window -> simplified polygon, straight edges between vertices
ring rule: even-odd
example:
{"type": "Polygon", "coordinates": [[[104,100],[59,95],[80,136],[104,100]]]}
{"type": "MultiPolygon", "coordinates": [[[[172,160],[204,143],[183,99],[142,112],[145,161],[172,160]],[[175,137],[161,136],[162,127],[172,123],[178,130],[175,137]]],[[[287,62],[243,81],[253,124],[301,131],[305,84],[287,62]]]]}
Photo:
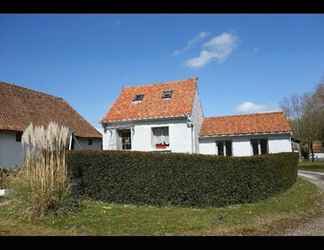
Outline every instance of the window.
{"type": "Polygon", "coordinates": [[[268,140],[266,139],[251,139],[251,143],[253,152],[253,155],[266,154],[268,153],[268,140]]]}
{"type": "Polygon", "coordinates": [[[165,149],[169,147],[169,128],[167,127],[155,127],[157,128],[152,128],[152,143],[154,148],[159,149],[165,149]]]}
{"type": "Polygon", "coordinates": [[[259,154],[258,147],[258,140],[252,139],[251,142],[253,153],[253,155],[258,155],[259,154]]]}
{"type": "Polygon", "coordinates": [[[262,139],[260,140],[261,154],[267,154],[268,152],[268,143],[267,139],[262,139]]]}
{"type": "Polygon", "coordinates": [[[133,101],[134,102],[139,102],[143,100],[144,96],[144,94],[138,94],[134,96],[133,101]]]}
{"type": "Polygon", "coordinates": [[[131,133],[130,129],[123,129],[118,131],[119,137],[119,144],[118,148],[124,150],[130,150],[131,148],[131,133]]]}
{"type": "Polygon", "coordinates": [[[217,142],[217,155],[222,156],[224,156],[224,143],[222,142],[217,142]]]}
{"type": "Polygon", "coordinates": [[[232,141],[227,141],[225,142],[226,150],[226,156],[232,156],[232,141]]]}
{"type": "Polygon", "coordinates": [[[216,142],[217,148],[217,155],[222,156],[232,156],[232,141],[228,140],[226,141],[218,141],[216,142]]]}
{"type": "Polygon", "coordinates": [[[162,99],[170,99],[172,96],[173,91],[171,90],[164,90],[162,93],[162,99]]]}
{"type": "Polygon", "coordinates": [[[21,142],[22,134],[22,132],[16,132],[16,142],[21,142]]]}
{"type": "Polygon", "coordinates": [[[93,144],[93,140],[91,139],[88,140],[88,145],[92,145],[93,144]]]}

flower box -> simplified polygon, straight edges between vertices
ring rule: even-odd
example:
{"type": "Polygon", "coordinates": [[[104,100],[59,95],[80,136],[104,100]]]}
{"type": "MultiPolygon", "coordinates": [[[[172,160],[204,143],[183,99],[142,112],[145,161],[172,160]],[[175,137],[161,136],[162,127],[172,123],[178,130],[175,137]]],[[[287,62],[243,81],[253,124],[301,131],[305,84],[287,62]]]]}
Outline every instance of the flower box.
{"type": "Polygon", "coordinates": [[[156,144],[156,148],[159,149],[164,149],[169,147],[169,144],[156,144]]]}

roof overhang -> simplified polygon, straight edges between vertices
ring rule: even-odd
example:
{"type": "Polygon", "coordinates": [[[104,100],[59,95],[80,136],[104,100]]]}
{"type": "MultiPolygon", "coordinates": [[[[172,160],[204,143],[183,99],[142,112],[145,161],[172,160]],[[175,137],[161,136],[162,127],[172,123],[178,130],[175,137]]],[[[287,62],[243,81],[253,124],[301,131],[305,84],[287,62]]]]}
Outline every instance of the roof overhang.
{"type": "Polygon", "coordinates": [[[252,136],[269,135],[278,135],[287,134],[292,135],[292,132],[290,131],[283,131],[281,132],[268,132],[250,133],[232,134],[221,134],[209,135],[199,136],[200,139],[216,138],[223,137],[235,137],[248,136],[252,136]]]}
{"type": "Polygon", "coordinates": [[[181,116],[168,116],[166,117],[162,116],[156,117],[152,117],[137,119],[128,119],[108,121],[103,120],[101,123],[104,125],[111,125],[127,123],[131,122],[138,123],[145,121],[155,121],[164,120],[162,121],[169,120],[178,120],[187,119],[187,116],[185,115],[181,116]]]}

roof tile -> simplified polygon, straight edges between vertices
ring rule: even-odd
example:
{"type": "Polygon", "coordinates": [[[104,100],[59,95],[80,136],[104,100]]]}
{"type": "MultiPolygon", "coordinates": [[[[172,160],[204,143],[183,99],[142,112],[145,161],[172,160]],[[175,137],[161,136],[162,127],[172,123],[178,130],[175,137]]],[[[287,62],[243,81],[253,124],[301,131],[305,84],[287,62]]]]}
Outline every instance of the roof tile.
{"type": "Polygon", "coordinates": [[[197,78],[183,80],[164,82],[165,83],[153,84],[123,88],[119,96],[102,120],[102,122],[107,123],[121,121],[134,120],[153,119],[162,118],[185,117],[185,113],[191,113],[194,98],[197,86],[197,78]],[[164,90],[173,90],[171,99],[165,99],[161,98],[164,90]],[[144,94],[143,100],[139,102],[133,102],[134,95],[144,94]]]}
{"type": "Polygon", "coordinates": [[[69,127],[75,130],[76,137],[101,138],[101,134],[94,128],[77,112],[64,100],[61,98],[50,95],[15,85],[3,82],[0,82],[0,130],[6,130],[23,131],[31,122],[35,125],[47,125],[50,121],[54,121],[58,123],[69,127]]]}
{"type": "Polygon", "coordinates": [[[223,116],[217,117],[210,117],[204,119],[200,133],[200,136],[213,136],[236,135],[248,134],[269,133],[277,133],[292,132],[288,121],[282,112],[269,112],[267,113],[261,113],[242,115],[223,116]]]}

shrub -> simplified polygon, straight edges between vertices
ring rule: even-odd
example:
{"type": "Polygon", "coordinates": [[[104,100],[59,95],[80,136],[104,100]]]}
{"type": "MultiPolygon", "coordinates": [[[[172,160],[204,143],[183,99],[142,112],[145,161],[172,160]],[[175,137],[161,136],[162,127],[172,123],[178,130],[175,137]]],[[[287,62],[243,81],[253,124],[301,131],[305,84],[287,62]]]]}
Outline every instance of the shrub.
{"type": "Polygon", "coordinates": [[[9,171],[6,169],[0,168],[0,189],[5,189],[7,186],[7,180],[9,176],[9,172],[8,174],[9,171]]]}
{"type": "Polygon", "coordinates": [[[68,128],[51,122],[47,128],[34,126],[32,124],[28,127],[27,127],[22,136],[22,141],[25,152],[25,160],[20,175],[12,182],[18,192],[17,196],[26,200],[27,204],[31,204],[32,217],[44,215],[47,211],[57,209],[69,193],[69,181],[67,178],[67,171],[65,161],[65,152],[69,142],[70,132],[68,128]],[[19,194],[20,190],[22,195],[19,194]]]}
{"type": "Polygon", "coordinates": [[[16,169],[4,168],[0,168],[0,189],[4,189],[8,188],[9,183],[9,179],[11,176],[15,176],[17,171],[16,169]]]}
{"type": "Polygon", "coordinates": [[[83,195],[93,198],[110,202],[123,203],[161,205],[175,205],[204,207],[209,206],[221,206],[238,203],[252,202],[266,198],[276,193],[286,190],[296,181],[297,171],[298,153],[285,153],[247,157],[226,157],[172,153],[125,152],[121,151],[72,151],[67,154],[67,162],[72,177],[80,179],[80,189],[83,195]]]}

